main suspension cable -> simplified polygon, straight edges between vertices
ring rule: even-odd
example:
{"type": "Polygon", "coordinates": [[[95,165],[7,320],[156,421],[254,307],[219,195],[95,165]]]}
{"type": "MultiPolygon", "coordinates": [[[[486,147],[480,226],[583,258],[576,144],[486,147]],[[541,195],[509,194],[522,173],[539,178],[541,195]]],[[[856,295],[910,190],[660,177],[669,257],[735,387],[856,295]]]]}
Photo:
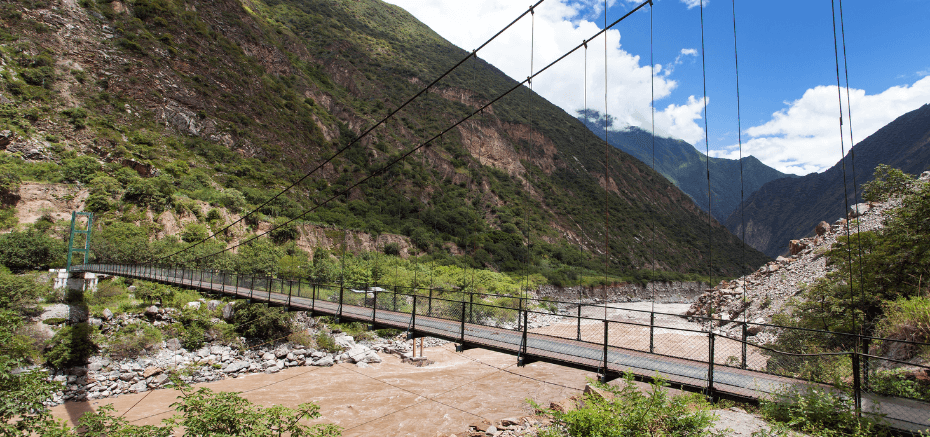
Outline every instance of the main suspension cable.
{"type": "Polygon", "coordinates": [[[714,287],[713,268],[713,260],[712,256],[713,252],[712,225],[712,197],[709,165],[710,161],[709,148],[709,141],[707,111],[706,70],[705,51],[704,21],[703,12],[703,0],[701,0],[700,5],[701,37],[701,47],[703,90],[704,127],[705,139],[705,147],[708,201],[708,207],[707,211],[708,217],[708,243],[709,286],[714,287]]]}

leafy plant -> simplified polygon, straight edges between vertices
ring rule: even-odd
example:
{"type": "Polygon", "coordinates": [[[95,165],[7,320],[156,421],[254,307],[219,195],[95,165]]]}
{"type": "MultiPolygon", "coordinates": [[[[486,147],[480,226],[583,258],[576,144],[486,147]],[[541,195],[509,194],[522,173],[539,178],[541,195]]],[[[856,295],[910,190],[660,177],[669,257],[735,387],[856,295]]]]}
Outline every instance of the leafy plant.
{"type": "Polygon", "coordinates": [[[264,407],[252,403],[235,392],[216,392],[204,387],[196,389],[186,386],[180,386],[181,394],[178,402],[171,405],[180,413],[165,422],[171,425],[184,427],[186,436],[249,436],[262,437],[266,436],[317,437],[333,437],[341,435],[341,428],[331,424],[304,425],[301,421],[320,418],[319,406],[313,403],[304,403],[293,409],[279,405],[264,407]]]}
{"type": "MultiPolygon", "coordinates": [[[[605,437],[666,436],[708,436],[715,435],[707,428],[713,423],[714,417],[709,411],[707,402],[697,394],[689,394],[670,396],[660,380],[653,382],[647,393],[642,393],[633,381],[633,376],[628,373],[619,387],[592,381],[588,382],[597,389],[585,395],[583,403],[571,411],[543,410],[554,418],[555,425],[544,432],[551,436],[601,436],[605,437]]],[[[531,402],[536,409],[540,410],[539,406],[531,402]]]]}
{"type": "Polygon", "coordinates": [[[81,323],[70,326],[65,326],[60,329],[48,343],[49,349],[45,355],[46,362],[50,365],[56,368],[63,368],[85,364],[87,359],[97,351],[98,347],[92,340],[92,335],[94,331],[93,327],[85,323],[81,323]]]}
{"type": "Polygon", "coordinates": [[[766,420],[784,424],[793,429],[815,435],[828,437],[851,436],[860,437],[889,435],[887,427],[870,415],[857,416],[853,399],[844,393],[835,389],[808,388],[790,389],[760,403],[760,412],[766,420]]]}
{"type": "Polygon", "coordinates": [[[236,310],[233,318],[233,322],[238,332],[245,337],[268,340],[285,338],[291,331],[291,324],[287,312],[280,308],[270,307],[264,304],[257,303],[249,304],[240,303],[236,305],[236,310]]]}

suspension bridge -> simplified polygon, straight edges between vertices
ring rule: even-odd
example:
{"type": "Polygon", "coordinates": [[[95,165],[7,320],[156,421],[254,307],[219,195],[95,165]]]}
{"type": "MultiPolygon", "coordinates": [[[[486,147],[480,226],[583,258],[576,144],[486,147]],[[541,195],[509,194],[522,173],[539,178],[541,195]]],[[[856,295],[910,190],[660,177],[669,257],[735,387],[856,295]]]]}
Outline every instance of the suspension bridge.
{"type": "MultiPolygon", "coordinates": [[[[516,355],[519,366],[537,360],[590,370],[606,381],[628,373],[644,380],[660,378],[674,386],[715,397],[754,401],[794,390],[811,388],[840,391],[828,375],[809,371],[827,365],[845,368],[851,397],[861,413],[880,417],[899,431],[914,432],[930,429],[930,404],[913,398],[881,396],[870,389],[869,378],[882,363],[913,364],[871,355],[860,346],[866,342],[898,342],[910,347],[930,346],[920,343],[810,330],[818,335],[834,337],[835,343],[846,345],[842,352],[800,354],[775,350],[757,342],[749,333],[758,330],[784,331],[791,328],[735,320],[743,334],[735,338],[718,334],[713,328],[719,319],[693,316],[710,329],[689,329],[657,323],[657,316],[675,318],[679,315],[647,312],[649,324],[609,318],[605,305],[537,300],[528,292],[518,296],[501,296],[484,293],[396,287],[389,289],[368,286],[358,291],[347,288],[344,282],[330,284],[209,269],[193,269],[191,265],[209,265],[209,260],[289,224],[376,178],[521,87],[531,87],[533,79],[578,50],[588,50],[588,44],[643,8],[654,6],[651,0],[640,3],[611,24],[605,17],[604,28],[543,68],[534,71],[531,56],[530,76],[436,134],[298,216],[216,253],[201,256],[182,265],[167,262],[222,234],[299,185],[432,88],[514,24],[533,13],[544,0],[540,0],[507,26],[401,105],[291,185],[214,234],[160,260],[146,264],[96,264],[89,262],[91,221],[88,216],[86,227],[72,228],[72,240],[69,244],[68,269],[71,274],[92,273],[146,280],[321,315],[406,331],[411,338],[429,336],[456,342],[458,350],[479,347],[516,355]],[[558,316],[558,321],[546,324],[532,322],[542,316],[558,316]],[[664,342],[669,333],[690,339],[686,342],[664,342]],[[72,263],[72,251],[83,254],[84,263],[72,263]],[[497,298],[510,298],[514,305],[495,304],[497,298]],[[593,315],[603,310],[603,318],[593,315]]],[[[609,234],[605,236],[605,264],[609,263],[609,234]]],[[[605,180],[609,180],[609,160],[605,160],[605,180]]]]}
{"type": "MultiPolygon", "coordinates": [[[[860,359],[883,359],[853,352],[834,354],[794,354],[777,351],[754,343],[747,333],[754,327],[765,329],[785,329],[771,325],[742,322],[742,338],[732,338],[709,331],[688,329],[657,323],[657,316],[678,317],[672,314],[649,312],[649,324],[588,316],[605,310],[605,306],[521,298],[517,308],[490,303],[500,295],[421,289],[382,289],[378,287],[355,290],[336,284],[323,284],[302,280],[291,280],[207,269],[139,265],[86,264],[72,267],[72,273],[91,273],[146,280],[298,311],[406,331],[409,338],[428,336],[456,342],[458,351],[478,347],[515,355],[520,366],[539,361],[594,371],[605,382],[629,373],[642,380],[663,379],[673,387],[703,393],[712,398],[754,401],[792,391],[810,388],[830,390],[829,382],[797,378],[803,368],[821,365],[834,355],[848,356],[851,363],[860,359]],[[540,310],[554,305],[572,311],[557,311],[560,321],[538,326],[530,322],[538,316],[552,316],[554,312],[540,310]],[[688,338],[686,343],[661,341],[671,333],[688,338]]],[[[863,413],[882,417],[893,428],[913,432],[930,429],[930,404],[910,399],[886,397],[864,392],[860,394],[863,413]]],[[[855,338],[847,337],[844,341],[854,344],[855,338]]],[[[714,320],[698,317],[706,323],[714,320]]]]}

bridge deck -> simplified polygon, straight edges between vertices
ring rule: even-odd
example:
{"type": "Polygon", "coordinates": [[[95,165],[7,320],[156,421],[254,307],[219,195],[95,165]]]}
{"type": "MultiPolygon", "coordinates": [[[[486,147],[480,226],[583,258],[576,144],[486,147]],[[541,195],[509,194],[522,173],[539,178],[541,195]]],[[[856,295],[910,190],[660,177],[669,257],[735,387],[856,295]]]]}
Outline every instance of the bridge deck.
{"type": "MultiPolygon", "coordinates": [[[[515,354],[526,360],[536,360],[588,369],[603,373],[606,353],[607,374],[615,376],[627,372],[646,379],[660,376],[673,386],[695,391],[710,392],[715,396],[751,400],[756,400],[792,387],[811,386],[811,382],[745,369],[718,365],[714,365],[712,390],[708,390],[710,373],[708,363],[633,350],[614,345],[564,338],[527,331],[525,348],[523,344],[524,331],[462,322],[461,318],[450,319],[384,309],[364,292],[363,305],[372,300],[372,306],[349,305],[318,298],[274,292],[235,285],[216,283],[165,274],[144,274],[120,272],[106,268],[86,270],[150,280],[223,294],[320,314],[331,315],[381,326],[411,331],[416,335],[437,337],[459,343],[515,354]]],[[[913,432],[930,429],[930,404],[901,398],[891,398],[865,393],[862,399],[863,412],[879,411],[893,428],[913,432]]],[[[393,293],[395,306],[398,294],[393,293]]]]}

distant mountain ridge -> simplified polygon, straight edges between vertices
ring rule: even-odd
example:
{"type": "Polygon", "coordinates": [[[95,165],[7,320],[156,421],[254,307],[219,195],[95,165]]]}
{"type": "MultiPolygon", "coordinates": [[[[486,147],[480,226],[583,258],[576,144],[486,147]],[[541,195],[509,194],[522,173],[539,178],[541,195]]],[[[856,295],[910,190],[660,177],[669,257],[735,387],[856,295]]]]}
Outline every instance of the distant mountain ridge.
{"type": "MultiPolygon", "coordinates": [[[[798,176],[783,173],[768,166],[751,155],[738,160],[710,157],[710,188],[713,200],[711,214],[722,223],[736,210],[742,200],[762,187],[765,183],[782,178],[794,178],[798,176]],[[740,180],[740,165],[742,161],[742,187],[740,180]]],[[[708,211],[707,157],[692,145],[680,139],[655,136],[655,169],[692,198],[703,211],[708,211]]],[[[653,163],[653,137],[650,132],[636,127],[629,127],[622,130],[610,130],[608,136],[608,144],[633,156],[651,167],[653,163]]],[[[605,119],[598,111],[586,110],[587,117],[579,115],[578,119],[603,140],[605,119]]]]}
{"type": "Polygon", "coordinates": [[[745,200],[745,219],[741,219],[738,208],[724,223],[735,235],[741,235],[745,223],[746,243],[774,258],[788,251],[788,241],[811,235],[816,224],[823,220],[831,221],[844,216],[844,172],[843,165],[845,160],[847,201],[851,205],[860,198],[862,185],[872,180],[872,173],[877,165],[886,164],[911,174],[919,174],[930,166],[930,104],[925,104],[920,108],[904,114],[857,144],[847,154],[845,158],[826,171],[797,178],[789,178],[770,181],[745,200]],[[856,184],[852,184],[853,168],[855,168],[856,184]]]}

